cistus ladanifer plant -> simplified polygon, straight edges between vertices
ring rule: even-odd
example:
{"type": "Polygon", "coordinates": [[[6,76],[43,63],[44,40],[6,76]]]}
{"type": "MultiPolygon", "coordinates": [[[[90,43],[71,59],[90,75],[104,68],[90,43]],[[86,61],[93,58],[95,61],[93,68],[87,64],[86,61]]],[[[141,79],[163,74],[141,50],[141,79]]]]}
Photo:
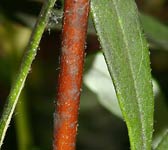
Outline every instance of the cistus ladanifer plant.
{"type": "MultiPolygon", "coordinates": [[[[87,73],[84,81],[95,92],[99,91],[97,94],[101,100],[102,105],[125,121],[128,131],[130,146],[130,150],[151,150],[154,127],[154,90],[152,84],[153,79],[152,78],[151,72],[149,47],[153,41],[157,41],[155,45],[163,45],[166,50],[167,46],[161,40],[151,40],[148,45],[145,34],[143,30],[147,27],[142,21],[146,19],[145,15],[139,13],[137,6],[134,0],[66,0],[57,2],[63,3],[63,8],[62,27],[56,27],[59,23],[57,19],[62,20],[60,16],[55,19],[56,24],[54,24],[55,28],[61,30],[61,45],[58,79],[56,87],[56,98],[55,103],[53,103],[55,110],[53,120],[53,150],[75,150],[76,148],[77,131],[78,125],[78,117],[80,105],[80,98],[82,86],[82,79],[84,70],[84,66],[87,44],[86,39],[88,34],[92,33],[97,35],[100,44],[99,49],[103,53],[107,68],[105,67],[96,66],[97,61],[101,61],[95,53],[96,60],[94,63],[90,64],[91,68],[87,73]],[[99,82],[91,84],[91,77],[96,74],[92,71],[102,72],[102,76],[107,76],[104,72],[104,68],[108,69],[109,76],[106,77],[114,89],[107,89],[103,82],[98,87],[99,82]],[[107,101],[105,97],[108,90],[110,94],[115,92],[116,101],[112,100],[107,101]],[[93,30],[89,25],[94,25],[93,30]],[[90,23],[91,20],[94,24],[90,23]]],[[[32,63],[35,58],[40,41],[46,28],[51,32],[53,31],[48,26],[53,14],[58,15],[58,11],[54,11],[54,6],[57,1],[55,0],[46,0],[43,4],[42,8],[32,32],[28,45],[23,56],[19,71],[15,77],[0,120],[0,147],[2,146],[5,136],[7,130],[28,74],[30,72],[32,63]]],[[[160,142],[152,149],[160,150],[164,150],[168,149],[167,131],[161,138],[160,142]]],[[[162,33],[168,33],[167,28],[162,26],[162,33]]],[[[161,25],[152,20],[149,20],[155,25],[160,27],[161,25]]],[[[156,37],[153,33],[151,39],[156,37]]],[[[150,34],[152,32],[146,32],[150,34]]]]}

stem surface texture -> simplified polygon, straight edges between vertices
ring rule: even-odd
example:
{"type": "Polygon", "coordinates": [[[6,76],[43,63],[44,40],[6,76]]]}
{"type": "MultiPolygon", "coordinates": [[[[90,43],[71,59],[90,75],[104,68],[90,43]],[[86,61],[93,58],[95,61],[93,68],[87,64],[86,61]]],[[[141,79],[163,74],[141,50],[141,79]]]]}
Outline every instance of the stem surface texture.
{"type": "Polygon", "coordinates": [[[56,108],[57,112],[55,113],[54,124],[54,135],[53,150],[75,150],[76,137],[77,131],[77,125],[79,105],[82,80],[82,76],[83,70],[85,42],[87,27],[90,0],[65,0],[64,9],[63,31],[62,32],[62,51],[61,56],[60,67],[61,67],[58,81],[57,98],[57,104],[56,108]]]}

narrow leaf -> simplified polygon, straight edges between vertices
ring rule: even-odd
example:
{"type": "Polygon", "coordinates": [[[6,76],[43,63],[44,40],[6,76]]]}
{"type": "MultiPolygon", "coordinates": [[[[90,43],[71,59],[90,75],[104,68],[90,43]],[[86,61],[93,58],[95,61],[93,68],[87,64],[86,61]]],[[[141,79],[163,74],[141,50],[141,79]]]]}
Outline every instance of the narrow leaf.
{"type": "Polygon", "coordinates": [[[153,128],[153,94],[152,90],[150,69],[149,60],[149,54],[146,41],[143,37],[139,21],[137,9],[134,0],[91,0],[91,9],[95,25],[105,57],[108,67],[110,73],[113,80],[116,92],[124,119],[125,119],[128,129],[130,140],[131,150],[151,150],[151,144],[153,128]]]}
{"type": "Polygon", "coordinates": [[[39,43],[45,28],[52,9],[54,5],[56,0],[47,0],[44,4],[41,11],[39,15],[39,17],[33,31],[27,48],[21,64],[20,69],[12,86],[3,112],[0,121],[0,149],[2,145],[5,135],[11,119],[17,103],[21,92],[24,86],[25,81],[31,67],[32,61],[34,60],[37,50],[39,43]]]}
{"type": "Polygon", "coordinates": [[[168,129],[160,142],[157,147],[156,150],[167,150],[168,148],[168,129]]]}
{"type": "Polygon", "coordinates": [[[146,34],[149,41],[151,45],[151,47],[161,48],[165,50],[168,50],[168,27],[163,24],[162,24],[158,21],[152,17],[150,16],[148,16],[142,13],[140,16],[141,20],[145,33],[146,34]]]}
{"type": "Polygon", "coordinates": [[[111,80],[111,78],[108,71],[107,66],[104,59],[103,55],[100,53],[98,53],[95,58],[91,68],[86,73],[84,77],[84,82],[88,88],[96,94],[98,98],[97,99],[106,109],[120,118],[122,118],[122,116],[121,111],[119,106],[114,88],[114,86],[111,80]]]}

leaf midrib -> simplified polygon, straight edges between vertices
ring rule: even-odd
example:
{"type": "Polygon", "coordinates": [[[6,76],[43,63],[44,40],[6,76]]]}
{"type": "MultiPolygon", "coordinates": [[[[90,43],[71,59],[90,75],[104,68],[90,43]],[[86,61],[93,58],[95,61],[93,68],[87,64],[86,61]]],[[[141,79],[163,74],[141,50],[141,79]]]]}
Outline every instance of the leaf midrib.
{"type": "MultiPolygon", "coordinates": [[[[128,44],[128,43],[127,39],[125,35],[125,31],[123,27],[119,11],[118,10],[117,4],[116,4],[115,0],[113,0],[113,2],[117,18],[118,18],[118,22],[120,26],[121,32],[123,36],[123,39],[124,43],[123,43],[126,47],[126,52],[127,50],[126,54],[128,55],[126,55],[128,59],[128,63],[130,70],[133,81],[133,90],[134,90],[137,101],[138,111],[140,121],[142,130],[142,132],[144,131],[143,118],[142,111],[140,105],[137,91],[138,91],[136,80],[136,78],[134,76],[132,64],[130,63],[131,61],[131,57],[129,53],[128,44]]],[[[142,141],[146,140],[145,139],[143,132],[141,135],[142,141]]],[[[144,141],[142,147],[144,150],[145,148],[144,141]]],[[[142,58],[141,61],[139,69],[140,70],[142,62],[142,58]]],[[[140,35],[141,42],[141,46],[142,44],[142,37],[140,35]]],[[[139,70],[137,75],[138,77],[139,72],[139,70]]],[[[137,32],[140,34],[140,31],[137,32]]],[[[137,23],[137,20],[136,21],[137,23]]]]}

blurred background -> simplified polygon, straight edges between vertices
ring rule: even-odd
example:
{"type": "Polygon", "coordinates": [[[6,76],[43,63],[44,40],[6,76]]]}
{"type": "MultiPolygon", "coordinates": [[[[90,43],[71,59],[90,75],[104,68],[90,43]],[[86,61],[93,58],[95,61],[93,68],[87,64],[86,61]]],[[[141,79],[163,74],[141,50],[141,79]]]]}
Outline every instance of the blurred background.
{"type": "MultiPolygon", "coordinates": [[[[59,70],[59,58],[61,43],[61,24],[62,18],[63,0],[57,0],[44,34],[43,34],[36,58],[33,63],[31,70],[28,76],[27,80],[11,122],[3,145],[2,150],[48,150],[52,149],[53,116],[56,93],[57,81],[57,77],[59,70]]],[[[112,83],[108,73],[100,50],[100,46],[90,16],[88,30],[85,67],[83,80],[84,81],[82,90],[77,141],[77,150],[129,150],[129,141],[126,127],[119,109],[112,83]]],[[[22,57],[43,2],[43,0],[0,0],[0,113],[2,113],[5,102],[9,93],[11,84],[15,77],[18,70],[22,57]]],[[[140,17],[144,33],[148,41],[150,49],[151,62],[155,99],[155,126],[153,146],[156,146],[161,136],[168,127],[168,121],[167,117],[168,113],[168,31],[168,0],[136,0],[137,5],[140,12],[140,17]]]]}

